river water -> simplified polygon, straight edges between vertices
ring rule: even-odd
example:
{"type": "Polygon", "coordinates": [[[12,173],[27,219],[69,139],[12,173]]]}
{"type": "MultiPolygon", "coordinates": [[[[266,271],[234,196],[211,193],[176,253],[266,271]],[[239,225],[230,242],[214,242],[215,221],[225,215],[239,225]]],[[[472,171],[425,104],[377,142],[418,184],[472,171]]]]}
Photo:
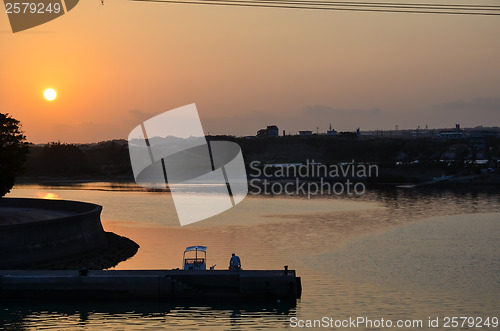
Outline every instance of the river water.
{"type": "Polygon", "coordinates": [[[334,321],[361,318],[370,319],[374,325],[360,324],[336,329],[390,329],[385,325],[375,324],[382,319],[417,323],[400,329],[414,329],[422,320],[422,329],[428,329],[429,318],[438,319],[441,328],[447,317],[499,318],[500,303],[500,193],[489,191],[450,191],[397,189],[385,190],[369,190],[362,196],[289,197],[249,196],[233,209],[204,221],[180,227],[170,194],[139,191],[133,185],[117,185],[112,182],[58,186],[17,185],[7,197],[53,198],[93,202],[103,206],[102,221],[105,229],[130,238],[142,246],[134,257],[117,265],[115,269],[169,269],[181,267],[183,248],[192,245],[208,245],[208,265],[215,265],[215,269],[226,269],[232,252],[239,254],[244,269],[282,269],[286,264],[302,278],[303,294],[295,308],[279,304],[262,306],[220,304],[209,306],[181,306],[153,303],[130,302],[122,303],[56,303],[1,302],[0,329],[87,329],[91,330],[224,329],[273,329],[292,328],[300,323],[314,323],[325,318],[334,321]]]}

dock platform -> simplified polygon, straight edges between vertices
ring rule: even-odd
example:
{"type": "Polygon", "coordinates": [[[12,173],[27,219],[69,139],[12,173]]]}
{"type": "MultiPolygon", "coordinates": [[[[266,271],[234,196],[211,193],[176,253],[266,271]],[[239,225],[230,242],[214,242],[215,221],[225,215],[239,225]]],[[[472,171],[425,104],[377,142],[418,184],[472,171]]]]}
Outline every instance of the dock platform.
{"type": "Polygon", "coordinates": [[[270,302],[283,301],[294,302],[301,297],[301,282],[295,270],[243,270],[239,271],[215,270],[192,271],[184,270],[44,270],[0,270],[0,300],[10,298],[16,299],[61,300],[155,300],[170,302],[189,300],[190,301],[237,300],[242,301],[265,301],[270,302]]]}

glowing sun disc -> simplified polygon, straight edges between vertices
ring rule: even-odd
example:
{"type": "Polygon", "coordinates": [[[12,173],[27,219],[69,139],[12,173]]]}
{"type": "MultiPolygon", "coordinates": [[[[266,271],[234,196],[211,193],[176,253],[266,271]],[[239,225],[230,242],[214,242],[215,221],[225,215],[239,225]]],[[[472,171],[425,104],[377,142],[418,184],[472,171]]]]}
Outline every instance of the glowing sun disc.
{"type": "Polygon", "coordinates": [[[55,99],[57,95],[56,91],[53,89],[48,89],[44,91],[44,97],[49,101],[51,101],[55,99]]]}

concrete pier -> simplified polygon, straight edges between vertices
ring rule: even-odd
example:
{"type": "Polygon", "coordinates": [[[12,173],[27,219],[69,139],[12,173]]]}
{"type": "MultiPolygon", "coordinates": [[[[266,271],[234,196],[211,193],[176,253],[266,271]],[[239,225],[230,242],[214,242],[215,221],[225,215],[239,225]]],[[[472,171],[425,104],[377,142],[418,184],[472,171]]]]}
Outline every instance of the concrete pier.
{"type": "Polygon", "coordinates": [[[18,198],[1,198],[0,203],[0,269],[30,268],[65,260],[105,247],[107,242],[100,218],[102,207],[94,204],[74,201],[18,198]]]}
{"type": "Polygon", "coordinates": [[[280,301],[295,302],[301,295],[301,283],[294,270],[250,270],[236,271],[216,270],[196,271],[174,270],[104,270],[83,272],[74,270],[0,270],[0,300],[10,298],[19,299],[60,300],[156,300],[169,302],[182,301],[216,301],[225,300],[262,301],[273,302],[280,301]]]}

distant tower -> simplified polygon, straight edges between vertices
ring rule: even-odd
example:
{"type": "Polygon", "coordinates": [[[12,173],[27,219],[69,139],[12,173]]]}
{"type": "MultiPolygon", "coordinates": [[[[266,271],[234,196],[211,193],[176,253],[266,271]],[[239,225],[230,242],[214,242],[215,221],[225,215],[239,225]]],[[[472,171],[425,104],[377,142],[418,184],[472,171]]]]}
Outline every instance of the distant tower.
{"type": "Polygon", "coordinates": [[[329,131],[332,131],[332,124],[330,123],[329,127],[329,131]]]}
{"type": "Polygon", "coordinates": [[[398,131],[398,125],[395,125],[395,130],[398,131]]]}

